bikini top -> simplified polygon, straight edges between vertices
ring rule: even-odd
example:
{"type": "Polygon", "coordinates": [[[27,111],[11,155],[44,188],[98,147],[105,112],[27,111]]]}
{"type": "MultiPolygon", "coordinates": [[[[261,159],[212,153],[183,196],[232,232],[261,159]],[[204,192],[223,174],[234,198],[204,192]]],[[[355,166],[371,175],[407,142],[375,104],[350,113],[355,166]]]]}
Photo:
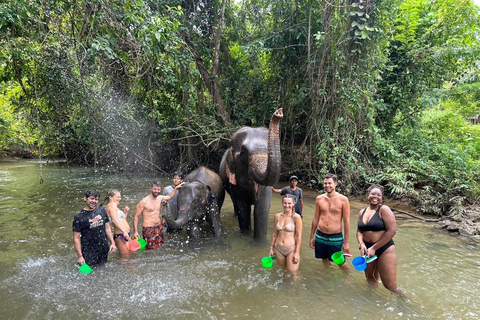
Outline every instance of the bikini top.
{"type": "Polygon", "coordinates": [[[276,227],[278,231],[282,231],[293,232],[295,231],[295,225],[293,221],[293,216],[292,218],[288,224],[286,224],[283,228],[280,224],[278,220],[277,225],[276,227]]]}
{"type": "Polygon", "coordinates": [[[122,210],[118,209],[117,210],[117,219],[119,220],[126,219],[126,215],[122,210]]]}
{"type": "Polygon", "coordinates": [[[360,220],[357,225],[358,229],[362,232],[367,231],[385,231],[386,229],[384,221],[380,217],[379,213],[381,206],[382,205],[380,205],[374,214],[366,224],[363,222],[363,218],[367,208],[364,209],[360,220]]]}

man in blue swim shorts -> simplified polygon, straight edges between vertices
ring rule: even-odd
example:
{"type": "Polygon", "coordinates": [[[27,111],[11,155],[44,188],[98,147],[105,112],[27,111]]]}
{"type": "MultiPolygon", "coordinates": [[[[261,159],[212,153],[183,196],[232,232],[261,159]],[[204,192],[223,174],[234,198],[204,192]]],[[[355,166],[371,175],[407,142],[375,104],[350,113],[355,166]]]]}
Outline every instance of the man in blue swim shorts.
{"type": "Polygon", "coordinates": [[[331,256],[336,252],[344,250],[344,255],[349,255],[349,241],[348,237],[350,232],[350,206],[348,198],[336,192],[337,180],[337,176],[329,173],[324,177],[324,185],[325,193],[317,196],[315,214],[312,221],[310,240],[310,247],[315,250],[315,258],[322,259],[324,263],[330,263],[327,261],[332,261],[331,256]],[[342,233],[342,223],[345,236],[345,239],[342,233]]]}

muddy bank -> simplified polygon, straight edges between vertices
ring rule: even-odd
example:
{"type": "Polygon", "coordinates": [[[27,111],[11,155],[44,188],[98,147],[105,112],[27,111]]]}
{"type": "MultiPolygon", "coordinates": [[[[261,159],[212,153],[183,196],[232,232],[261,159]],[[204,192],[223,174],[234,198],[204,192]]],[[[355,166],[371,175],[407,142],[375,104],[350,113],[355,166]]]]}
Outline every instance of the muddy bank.
{"type": "Polygon", "coordinates": [[[445,229],[451,232],[457,232],[461,235],[467,236],[471,236],[480,235],[480,206],[466,206],[457,214],[442,218],[440,222],[435,226],[440,229],[445,229]]]}

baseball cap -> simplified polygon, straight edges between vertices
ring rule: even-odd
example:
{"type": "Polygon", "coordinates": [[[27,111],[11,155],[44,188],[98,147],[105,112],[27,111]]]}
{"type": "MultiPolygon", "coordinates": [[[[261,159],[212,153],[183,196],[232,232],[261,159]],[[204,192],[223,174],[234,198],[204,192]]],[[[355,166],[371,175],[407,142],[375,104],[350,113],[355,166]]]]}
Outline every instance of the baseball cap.
{"type": "Polygon", "coordinates": [[[296,179],[298,181],[299,180],[297,176],[296,175],[292,175],[289,179],[290,182],[292,179],[296,179]]]}

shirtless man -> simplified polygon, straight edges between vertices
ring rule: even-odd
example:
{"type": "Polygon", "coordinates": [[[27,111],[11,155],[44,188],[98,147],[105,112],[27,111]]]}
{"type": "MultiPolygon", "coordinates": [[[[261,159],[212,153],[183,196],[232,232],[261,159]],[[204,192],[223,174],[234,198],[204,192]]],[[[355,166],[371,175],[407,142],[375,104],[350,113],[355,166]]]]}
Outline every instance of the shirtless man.
{"type": "Polygon", "coordinates": [[[160,214],[161,201],[168,200],[173,198],[177,190],[183,186],[183,183],[177,185],[169,195],[165,196],[160,195],[161,187],[160,182],[153,182],[151,190],[151,194],[142,199],[138,204],[133,218],[134,232],[134,238],[139,237],[138,230],[138,219],[141,214],[143,219],[142,232],[143,237],[147,242],[146,249],[154,249],[163,244],[163,227],[160,214]]]}
{"type": "Polygon", "coordinates": [[[332,261],[331,257],[333,253],[344,250],[344,255],[351,255],[349,251],[350,217],[350,206],[348,198],[336,192],[337,180],[337,176],[329,173],[324,178],[324,188],[327,193],[317,196],[315,214],[312,223],[310,239],[310,247],[315,250],[315,258],[322,259],[324,263],[328,263],[328,260],[332,261]],[[343,224],[345,239],[342,234],[342,221],[343,224]]]}

